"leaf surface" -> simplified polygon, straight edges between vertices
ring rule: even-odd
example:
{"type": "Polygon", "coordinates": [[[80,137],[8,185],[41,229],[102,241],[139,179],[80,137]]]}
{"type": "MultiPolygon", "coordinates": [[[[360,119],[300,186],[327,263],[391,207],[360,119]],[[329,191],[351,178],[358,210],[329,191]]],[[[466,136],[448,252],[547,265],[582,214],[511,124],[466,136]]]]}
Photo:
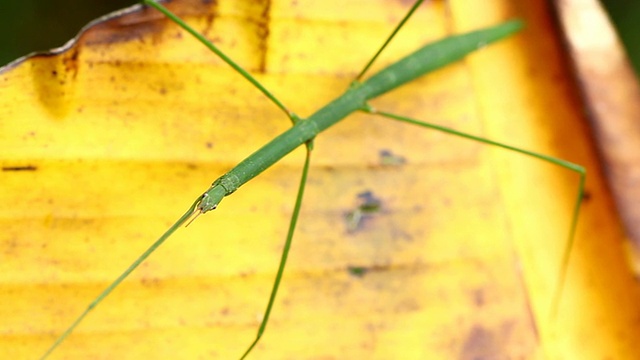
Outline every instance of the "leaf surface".
{"type": "MultiPolygon", "coordinates": [[[[578,180],[574,173],[502,150],[362,114],[354,115],[317,137],[308,190],[285,277],[267,332],[252,357],[257,359],[522,358],[630,359],[639,335],[636,323],[640,293],[623,258],[618,220],[602,179],[578,100],[548,8],[539,2],[491,1],[480,4],[432,3],[420,9],[382,58],[377,69],[433,40],[521,16],[529,25],[523,33],[376,100],[373,106],[584,164],[589,170],[588,191],[557,319],[549,315],[578,180]],[[349,215],[360,207],[367,191],[380,205],[354,223],[349,215]]],[[[40,55],[18,62],[0,72],[1,217],[0,252],[1,319],[0,358],[33,358],[39,356],[76,316],[220,175],[290,125],[278,109],[199,44],[149,8],[106,20],[85,31],[74,46],[56,55],[40,55]]],[[[254,336],[270,290],[294,200],[303,154],[297,151],[226,199],[220,207],[179,232],[88,317],[52,358],[237,358],[254,336]]],[[[305,117],[341,93],[408,9],[401,2],[343,2],[243,4],[222,2],[207,6],[195,1],[174,2],[171,8],[214,41],[276,94],[292,110],[305,117]]]]}

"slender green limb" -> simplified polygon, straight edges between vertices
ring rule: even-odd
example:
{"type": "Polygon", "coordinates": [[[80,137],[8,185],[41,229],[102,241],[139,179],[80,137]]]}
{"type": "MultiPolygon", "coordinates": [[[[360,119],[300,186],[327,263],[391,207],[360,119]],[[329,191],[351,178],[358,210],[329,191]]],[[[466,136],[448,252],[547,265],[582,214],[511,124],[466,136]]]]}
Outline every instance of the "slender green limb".
{"type": "Polygon", "coordinates": [[[221,51],[215,45],[194,29],[185,23],[185,22],[162,5],[153,0],[142,0],[143,3],[156,9],[161,12],[197,39],[204,45],[213,52],[221,59],[235,70],[257,88],[285,113],[291,120],[299,118],[294,113],[289,110],[270,92],[243,68],[221,51]]]}
{"type": "Polygon", "coordinates": [[[305,161],[293,211],[290,222],[288,231],[279,266],[272,289],[266,309],[255,339],[247,349],[241,358],[241,360],[246,358],[256,345],[262,336],[266,328],[282,278],[288,256],[291,246],[293,237],[301,207],[309,169],[312,144],[311,140],[307,145],[305,161]]]}
{"type": "Polygon", "coordinates": [[[584,198],[584,191],[586,180],[586,169],[582,168],[577,196],[573,211],[573,220],[571,224],[569,239],[566,243],[562,259],[560,276],[554,294],[551,307],[551,318],[555,319],[557,315],[557,312],[562,295],[567,276],[568,267],[570,262],[570,257],[575,241],[575,235],[579,213],[582,201],[584,198]]]}
{"type": "Polygon", "coordinates": [[[369,113],[383,116],[392,119],[442,132],[467,139],[513,151],[528,156],[562,167],[575,172],[580,176],[578,190],[572,213],[572,219],[566,245],[562,255],[560,276],[553,296],[551,308],[551,315],[553,319],[556,316],[557,310],[564,286],[571,254],[575,240],[575,234],[581,206],[584,196],[584,191],[586,179],[586,170],[583,166],[558,158],[530,151],[480,137],[460,132],[443,126],[432,124],[417,120],[377,110],[367,104],[362,110],[369,113]]]}
{"type": "Polygon", "coordinates": [[[200,195],[196,200],[184,214],[155,242],[141,255],[114,281],[94,299],[80,316],[67,328],[63,334],[59,336],[46,352],[42,355],[40,359],[45,359],[68,337],[92,310],[104,299],[150,255],[161,245],[183,224],[195,213],[198,206],[202,199],[200,195]]]}
{"type": "Polygon", "coordinates": [[[423,0],[417,0],[412,7],[386,40],[376,53],[369,61],[364,67],[361,71],[356,77],[354,81],[360,81],[364,75],[387,46],[399,31],[413,14],[418,7],[422,4],[423,0]]]}

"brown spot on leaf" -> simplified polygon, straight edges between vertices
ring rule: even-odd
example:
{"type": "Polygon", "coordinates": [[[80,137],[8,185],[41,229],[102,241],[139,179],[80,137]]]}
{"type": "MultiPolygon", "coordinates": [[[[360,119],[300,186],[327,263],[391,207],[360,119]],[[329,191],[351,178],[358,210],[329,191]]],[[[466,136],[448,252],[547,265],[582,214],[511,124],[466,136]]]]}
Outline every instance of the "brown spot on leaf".
{"type": "Polygon", "coordinates": [[[36,171],[37,169],[37,167],[32,165],[28,165],[24,166],[8,166],[2,167],[2,171],[36,171]]]}

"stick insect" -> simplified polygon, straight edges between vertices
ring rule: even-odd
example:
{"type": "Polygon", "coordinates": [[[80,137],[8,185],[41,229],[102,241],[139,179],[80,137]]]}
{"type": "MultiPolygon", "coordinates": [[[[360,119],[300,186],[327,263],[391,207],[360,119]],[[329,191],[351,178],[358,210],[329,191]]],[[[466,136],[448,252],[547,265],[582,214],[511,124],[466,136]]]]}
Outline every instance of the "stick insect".
{"type": "MultiPolygon", "coordinates": [[[[395,300],[394,307],[390,308],[385,308],[384,310],[376,309],[375,305],[365,305],[371,306],[372,314],[377,311],[388,312],[392,310],[398,315],[399,323],[388,323],[378,318],[368,319],[361,322],[357,326],[355,322],[347,321],[343,323],[336,322],[332,325],[327,326],[325,332],[322,332],[322,343],[326,344],[330,341],[337,341],[338,343],[332,351],[337,351],[337,353],[347,357],[358,357],[357,353],[350,353],[354,356],[350,356],[345,351],[346,348],[353,346],[353,342],[340,343],[343,340],[332,337],[328,337],[333,332],[338,331],[337,328],[342,327],[346,329],[346,333],[354,333],[363,332],[368,334],[374,338],[363,343],[359,340],[357,340],[360,345],[372,348],[372,353],[377,353],[379,357],[385,357],[384,353],[391,350],[387,348],[378,348],[378,341],[383,342],[383,337],[392,344],[399,340],[393,337],[407,337],[407,343],[416,345],[416,349],[421,352],[418,356],[424,355],[424,347],[419,344],[424,341],[423,334],[418,333],[413,330],[419,324],[423,324],[428,321],[434,323],[436,327],[440,326],[440,329],[448,328],[442,324],[451,320],[443,320],[433,315],[438,313],[437,308],[435,313],[425,314],[419,312],[425,305],[409,298],[412,292],[411,286],[401,284],[399,280],[387,274],[397,272],[404,273],[414,280],[419,284],[424,281],[428,274],[433,272],[438,273],[437,266],[433,269],[433,265],[429,265],[419,258],[411,254],[419,248],[415,244],[419,242],[416,238],[429,238],[430,236],[425,235],[425,231],[437,238],[438,232],[454,225],[443,225],[446,221],[464,220],[470,225],[469,229],[473,229],[473,221],[485,224],[487,219],[501,224],[501,215],[492,212],[486,213],[462,212],[458,214],[449,214],[446,219],[442,217],[442,214],[438,214],[439,209],[444,209],[450,207],[447,201],[451,201],[448,197],[470,185],[478,182],[478,180],[468,181],[459,184],[453,187],[447,187],[444,178],[437,174],[433,174],[427,175],[422,169],[415,172],[405,169],[410,164],[430,161],[429,157],[415,156],[406,153],[402,146],[392,145],[387,145],[364,143],[361,148],[355,151],[361,151],[365,157],[370,159],[373,167],[379,167],[378,171],[374,171],[376,177],[370,182],[360,182],[363,180],[355,180],[349,171],[343,171],[342,167],[354,160],[350,159],[346,163],[334,162],[333,164],[325,163],[328,158],[336,158],[338,154],[348,159],[348,154],[343,155],[341,152],[331,153],[323,158],[322,155],[319,155],[320,168],[324,167],[325,174],[315,177],[311,175],[310,183],[314,183],[321,190],[315,195],[309,195],[313,200],[325,204],[326,208],[330,205],[338,205],[338,209],[356,208],[361,205],[357,203],[358,195],[365,191],[371,191],[380,201],[380,208],[378,212],[374,212],[371,216],[367,216],[356,224],[350,226],[355,229],[350,239],[345,235],[346,231],[347,225],[336,225],[336,221],[338,222],[343,221],[349,211],[342,211],[334,210],[332,214],[330,210],[324,210],[330,213],[323,215],[328,219],[332,219],[332,227],[338,229],[337,234],[325,234],[319,231],[315,230],[313,226],[299,229],[302,234],[301,238],[306,239],[317,237],[321,233],[323,240],[327,241],[327,238],[347,237],[349,244],[347,250],[340,250],[348,252],[349,261],[339,260],[332,260],[333,257],[338,258],[337,254],[331,254],[330,245],[335,245],[332,240],[323,246],[323,257],[330,259],[332,266],[329,270],[324,270],[328,273],[319,273],[320,266],[311,258],[306,256],[293,262],[293,268],[297,270],[298,274],[302,274],[307,277],[304,282],[300,278],[296,279],[295,277],[291,279],[291,285],[284,284],[279,296],[282,299],[280,304],[286,304],[294,313],[299,299],[297,294],[300,287],[322,288],[326,287],[327,292],[323,294],[313,295],[313,292],[307,292],[305,296],[311,296],[307,303],[312,304],[311,307],[316,312],[301,312],[307,314],[314,324],[318,324],[322,323],[321,319],[335,306],[340,307],[340,301],[349,301],[363,306],[367,303],[371,304],[375,304],[369,296],[374,296],[381,297],[394,295],[395,300]],[[440,207],[433,208],[430,202],[419,205],[406,205],[416,203],[410,198],[415,197],[414,193],[419,188],[426,185],[418,181],[418,179],[423,179],[423,175],[425,178],[430,177],[436,180],[428,180],[426,186],[434,191],[433,193],[425,196],[436,198],[435,204],[440,203],[440,207]],[[400,186],[401,179],[393,180],[394,178],[392,170],[404,172],[404,176],[411,179],[416,184],[412,184],[399,194],[391,195],[392,191],[391,189],[400,186]],[[380,158],[381,154],[395,154],[396,157],[403,159],[399,164],[387,166],[378,165],[381,163],[380,158]],[[406,217],[414,217],[419,219],[426,217],[430,218],[428,221],[422,220],[417,223],[409,224],[403,224],[409,226],[403,228],[399,227],[397,221],[406,217]],[[329,185],[329,181],[322,176],[327,176],[342,181],[346,184],[350,184],[350,190],[346,191],[337,185],[329,185]],[[384,224],[391,230],[386,231],[386,235],[374,236],[376,232],[380,232],[384,224]],[[332,278],[337,281],[330,285],[324,285],[324,277],[332,278]],[[326,296],[333,293],[336,296],[331,298],[333,302],[330,307],[327,304],[329,298],[322,296],[326,296]],[[426,228],[424,231],[416,231],[410,227],[417,227],[426,228]],[[419,323],[409,323],[416,320],[409,320],[408,317],[416,318],[419,323]],[[365,243],[365,235],[369,235],[369,243],[365,243]],[[362,291],[360,292],[351,289],[360,287],[362,291]],[[375,292],[375,289],[381,289],[385,290],[381,292],[375,292]],[[329,202],[323,202],[322,198],[327,198],[329,202]],[[393,242],[389,242],[389,238],[397,239],[393,242]],[[405,325],[408,330],[400,331],[405,325]],[[407,316],[408,313],[413,315],[420,314],[417,316],[407,316]],[[356,250],[361,251],[360,255],[356,254],[356,250]],[[437,194],[437,191],[441,191],[445,194],[437,194]],[[390,184],[390,187],[382,186],[390,184]],[[431,227],[429,225],[436,225],[431,227]]],[[[249,326],[261,321],[262,315],[258,314],[253,305],[253,299],[258,298],[256,290],[247,290],[261,281],[266,280],[268,277],[263,269],[268,267],[274,263],[271,257],[267,260],[264,260],[265,264],[252,264],[252,260],[245,260],[245,264],[251,264],[245,272],[241,273],[240,278],[250,279],[240,286],[248,288],[242,290],[245,303],[239,304],[237,309],[231,309],[227,306],[222,306],[211,304],[211,300],[204,302],[215,309],[210,317],[199,325],[203,329],[209,329],[214,327],[210,322],[222,321],[223,322],[236,316],[238,309],[255,309],[247,312],[254,313],[249,319],[245,318],[241,320],[243,333],[255,332],[255,327],[249,326]],[[222,320],[211,320],[213,319],[224,319],[222,320]]],[[[232,222],[234,215],[241,212],[239,208],[229,205],[228,210],[231,214],[226,216],[215,214],[219,219],[208,225],[203,225],[201,218],[190,226],[189,230],[196,232],[197,236],[182,237],[178,236],[173,242],[174,244],[188,242],[191,246],[195,247],[195,253],[198,253],[198,247],[203,245],[194,244],[193,238],[206,238],[213,242],[211,249],[204,251],[204,247],[199,250],[214,257],[207,261],[222,262],[226,257],[237,256],[250,258],[250,255],[240,255],[236,254],[232,255],[233,251],[224,255],[211,255],[211,252],[217,247],[216,243],[224,240],[218,240],[223,236],[222,225],[226,222],[232,222]]],[[[283,350],[291,356],[298,356],[301,352],[303,357],[308,355],[313,356],[309,349],[296,344],[296,341],[290,339],[296,339],[295,328],[292,326],[295,322],[304,320],[282,317],[278,321],[275,317],[269,324],[270,329],[273,328],[280,330],[270,330],[276,333],[285,328],[284,323],[291,327],[287,332],[283,331],[280,334],[282,341],[289,346],[282,346],[278,345],[279,350],[288,347],[288,350],[283,350]]],[[[269,211],[271,198],[280,190],[269,188],[269,191],[263,191],[267,194],[259,194],[256,192],[245,192],[246,196],[241,194],[246,190],[243,187],[242,191],[238,191],[238,193],[233,195],[235,197],[248,197],[241,201],[245,204],[254,204],[255,210],[250,211],[269,211]]],[[[201,353],[194,353],[191,357],[195,357],[198,355],[205,356],[205,354],[216,355],[224,358],[241,355],[233,352],[236,349],[242,348],[243,340],[238,336],[234,335],[219,341],[223,347],[234,348],[230,350],[214,347],[217,350],[199,350],[201,353]]],[[[460,256],[472,259],[471,264],[474,264],[473,260],[477,255],[461,248],[445,249],[432,248],[430,251],[435,253],[441,250],[446,250],[437,254],[440,258],[436,263],[443,267],[447,267],[450,262],[455,262],[455,257],[460,256]]],[[[142,273],[138,279],[144,287],[151,288],[151,292],[158,291],[164,291],[159,289],[153,289],[157,283],[166,282],[170,277],[165,278],[158,274],[166,271],[155,267],[145,270],[143,264],[142,273]]],[[[226,241],[244,242],[249,240],[242,237],[251,238],[251,241],[255,241],[254,237],[260,237],[260,234],[272,231],[270,225],[266,222],[260,220],[261,216],[252,216],[251,218],[256,221],[257,225],[253,225],[260,231],[254,231],[252,237],[250,232],[246,235],[242,235],[241,238],[230,236],[226,241]]],[[[278,185],[288,189],[297,182],[295,172],[288,168],[292,163],[286,162],[280,167],[276,167],[277,174],[283,176],[283,184],[278,185]]],[[[486,279],[478,278],[471,280],[477,281],[474,296],[476,303],[492,302],[492,298],[488,300],[484,298],[491,295],[491,292],[484,292],[482,286],[478,285],[488,281],[486,279]]],[[[217,202],[217,200],[210,202],[209,199],[214,198],[215,194],[209,194],[205,197],[198,198],[192,209],[198,208],[202,212],[206,212],[212,209],[217,202]]],[[[221,294],[232,291],[232,289],[221,287],[219,282],[216,281],[212,282],[203,282],[202,287],[210,293],[212,292],[221,294]]],[[[371,120],[370,116],[360,115],[358,125],[360,129],[367,129],[367,131],[382,131],[375,128],[371,128],[368,124],[374,122],[383,120],[371,120]]],[[[446,246],[468,238],[472,237],[472,230],[465,232],[464,229],[459,229],[459,235],[448,239],[446,246]]],[[[397,107],[394,111],[400,112],[403,106],[408,108],[423,106],[424,97],[413,98],[414,103],[409,102],[397,107]]],[[[284,84],[279,84],[278,81],[264,76],[263,81],[272,87],[278,89],[278,93],[282,92],[281,88],[285,88],[284,84]]],[[[460,143],[459,151],[467,155],[478,152],[478,148],[477,143],[468,148],[464,148],[469,144],[464,145],[460,143]]],[[[432,298],[437,298],[439,291],[443,291],[444,282],[442,283],[436,283],[435,287],[430,289],[427,297],[432,298]]],[[[469,205],[481,203],[492,198],[485,193],[469,200],[469,205]]],[[[211,337],[211,339],[222,339],[226,330],[205,330],[211,337]]],[[[272,253],[276,250],[280,252],[282,244],[278,245],[258,245],[266,247],[262,249],[267,253],[272,253]]],[[[388,121],[384,121],[385,129],[394,129],[392,130],[385,130],[381,137],[383,139],[389,134],[385,132],[390,131],[394,134],[398,129],[406,127],[406,125],[396,125],[399,127],[394,127],[386,128],[388,121]]],[[[328,134],[333,131],[333,135],[338,137],[342,136],[346,129],[352,130],[346,127],[340,128],[336,124],[336,130],[328,130],[328,134]]],[[[344,76],[339,76],[338,80],[332,79],[327,87],[332,87],[334,83],[339,82],[345,85],[349,83],[344,76]]],[[[268,353],[269,347],[262,344],[261,342],[260,346],[256,347],[254,355],[259,356],[261,351],[268,353]]],[[[300,85],[300,79],[294,76],[284,81],[287,85],[296,84],[300,85]]],[[[322,138],[318,138],[315,143],[316,148],[315,152],[320,152],[320,148],[327,146],[322,142],[322,138]]],[[[292,210],[289,204],[284,210],[280,208],[271,208],[272,211],[280,212],[284,214],[288,213],[292,210]]],[[[361,320],[367,317],[364,313],[358,315],[358,307],[354,307],[350,309],[355,311],[355,318],[361,320]]],[[[170,247],[169,250],[165,250],[164,257],[172,258],[170,253],[176,249],[176,247],[170,247]]],[[[486,176],[491,176],[481,171],[475,173],[477,179],[482,179],[486,176]]],[[[172,268],[177,268],[181,262],[180,259],[173,258],[172,268]]],[[[183,224],[184,220],[193,215],[193,211],[189,211],[178,223],[183,224]]],[[[337,96],[333,90],[332,95],[328,96],[323,93],[321,97],[329,101],[333,97],[337,96]]],[[[433,153],[437,152],[438,140],[436,140],[434,146],[426,153],[433,153]]],[[[164,325],[166,330],[178,326],[170,321],[164,325]]],[[[140,329],[140,325],[134,323],[130,328],[131,333],[135,333],[136,329],[140,329]]],[[[568,230],[563,230],[557,238],[566,239],[568,230]]],[[[426,91],[432,91],[443,96],[444,90],[435,88],[426,91]]],[[[186,310],[189,306],[190,302],[184,302],[182,306],[177,306],[182,310],[186,310]]],[[[376,108],[385,108],[388,104],[383,101],[379,104],[375,104],[376,108]]],[[[265,173],[266,179],[272,181],[275,173],[265,173]]],[[[203,175],[191,173],[187,177],[192,179],[203,175]]],[[[172,339],[180,340],[184,340],[181,336],[174,333],[172,339]]],[[[171,88],[167,89],[158,88],[157,91],[160,93],[173,90],[171,88]]],[[[401,97],[408,95],[405,93],[402,88],[397,90],[401,97]]],[[[464,170],[454,168],[454,172],[458,171],[465,176],[468,175],[464,170]]],[[[452,295],[445,295],[440,304],[446,303],[450,303],[446,297],[452,295]]],[[[470,326],[472,338],[474,335],[473,331],[484,331],[470,326]]],[[[449,162],[446,156],[435,161],[439,162],[449,162]]],[[[169,293],[164,295],[177,296],[173,293],[179,288],[174,288],[174,292],[166,290],[169,293]]],[[[157,344],[163,344],[167,345],[173,341],[166,341],[152,343],[157,344]]],[[[310,135],[301,141],[301,144],[309,140],[314,136],[310,135]]],[[[563,221],[565,228],[569,227],[572,221],[563,221]]],[[[303,334],[306,336],[318,336],[318,332],[303,334]]],[[[297,242],[295,246],[303,247],[311,245],[304,243],[301,244],[297,242]]],[[[269,289],[264,287],[260,293],[269,294],[269,289]]],[[[463,316],[468,315],[464,311],[460,311],[456,316],[463,316]]],[[[220,146],[217,142],[207,145],[213,147],[220,146]]],[[[424,86],[426,80],[417,80],[417,82],[424,86]]],[[[225,271],[221,271],[218,277],[224,278],[225,271]]],[[[186,169],[178,170],[173,170],[178,172],[183,171],[189,171],[188,165],[186,169]]],[[[276,113],[272,110],[268,110],[268,116],[276,113]]],[[[419,138],[413,138],[407,142],[416,142],[419,138]]],[[[449,80],[456,81],[461,81],[454,76],[449,80]]],[[[515,276],[506,281],[513,281],[519,277],[515,276]]],[[[436,337],[433,342],[445,341],[436,337]]],[[[428,83],[437,82],[438,79],[431,79],[428,83]]],[[[509,311],[519,312],[520,309],[510,309],[509,311]]],[[[419,133],[415,128],[409,133],[419,133]]],[[[429,137],[431,135],[422,135],[421,131],[418,137],[425,136],[429,137]]],[[[560,257],[556,257],[557,263],[561,262],[560,257]]],[[[196,281],[198,276],[194,276],[191,281],[196,281]]],[[[521,307],[523,302],[519,302],[516,307],[521,307]]],[[[177,199],[172,197],[170,202],[175,202],[177,199]]],[[[199,159],[204,159],[205,155],[200,155],[199,159]]],[[[129,199],[130,203],[135,203],[134,199],[129,199]]],[[[446,116],[456,117],[456,115],[448,114],[446,116]]],[[[162,334],[157,334],[159,338],[163,338],[162,334]]],[[[246,116],[250,118],[253,114],[251,113],[246,116]]],[[[473,245],[467,244],[464,246],[473,247],[473,245]]],[[[429,143],[422,139],[421,143],[429,143]]],[[[187,285],[198,287],[192,283],[187,285]]],[[[306,89],[306,86],[304,86],[298,89],[306,89]]],[[[207,174],[212,169],[207,168],[207,174]]],[[[162,252],[157,256],[162,258],[162,252]]],[[[107,323],[115,320],[106,320],[107,323]]],[[[240,254],[248,254],[245,252],[240,252],[240,254]]],[[[101,330],[104,332],[109,332],[109,330],[101,330]]],[[[450,235],[444,235],[445,239],[450,235]]],[[[187,265],[183,261],[182,266],[187,265]]],[[[213,342],[219,342],[212,340],[206,340],[213,342]]],[[[213,187],[214,191],[219,188],[213,187]]],[[[303,120],[298,122],[304,124],[303,120]]],[[[197,160],[203,162],[208,160],[197,160]]],[[[105,305],[109,303],[108,298],[105,305]]],[[[226,164],[220,167],[227,167],[226,164]]],[[[254,181],[259,182],[259,178],[254,181]]],[[[127,287],[126,282],[123,287],[127,287]]],[[[151,311],[156,315],[156,311],[151,311]]],[[[227,203],[223,204],[226,208],[227,203]]],[[[89,333],[88,338],[92,337],[89,333]]],[[[273,126],[270,124],[264,126],[273,126]]],[[[504,235],[495,235],[499,237],[504,235]]],[[[236,270],[227,270],[231,272],[236,270]]],[[[263,304],[257,307],[263,307],[263,304]]],[[[277,341],[271,344],[277,344],[277,341]]],[[[287,357],[286,354],[281,357],[287,357]]],[[[192,132],[197,130],[191,129],[192,132]]],[[[135,174],[134,170],[131,174],[135,174]]],[[[193,171],[198,173],[201,171],[193,171]]],[[[122,296],[126,296],[123,292],[122,296]]],[[[500,304],[499,300],[496,304],[500,304]]],[[[106,321],[103,317],[102,321],[106,321]]],[[[392,109],[395,106],[391,105],[392,109]]],[[[274,117],[279,117],[275,114],[274,117]]],[[[199,162],[195,161],[196,165],[199,162]]],[[[522,327],[522,324],[517,325],[522,327]]],[[[395,347],[395,344],[390,347],[395,347]]],[[[286,277],[285,280],[289,281],[286,277]]],[[[276,304],[276,307],[280,305],[276,304]]]]}

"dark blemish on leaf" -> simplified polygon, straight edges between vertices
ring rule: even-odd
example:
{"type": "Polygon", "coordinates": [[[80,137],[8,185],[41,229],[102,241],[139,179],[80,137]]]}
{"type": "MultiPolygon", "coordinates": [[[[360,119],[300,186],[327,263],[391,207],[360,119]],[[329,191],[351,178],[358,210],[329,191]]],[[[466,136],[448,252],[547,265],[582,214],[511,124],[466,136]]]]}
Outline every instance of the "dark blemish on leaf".
{"type": "Polygon", "coordinates": [[[211,149],[213,146],[212,142],[206,142],[205,145],[208,149],[211,149]]]}
{"type": "Polygon", "coordinates": [[[347,266],[347,272],[351,275],[355,277],[362,278],[369,273],[389,271],[392,267],[388,265],[373,265],[369,266],[347,266]]]}
{"type": "Polygon", "coordinates": [[[36,171],[37,169],[37,167],[32,165],[28,165],[26,166],[16,166],[12,167],[8,166],[6,167],[2,167],[2,171],[36,171]]]}
{"type": "Polygon", "coordinates": [[[70,53],[65,54],[62,59],[66,75],[67,74],[72,74],[71,78],[75,80],[77,75],[79,66],[78,65],[79,51],[80,53],[79,47],[73,47],[70,53]]]}
{"type": "Polygon", "coordinates": [[[244,271],[239,273],[240,278],[247,278],[253,276],[255,273],[254,269],[249,271],[244,271]]]}
{"type": "Polygon", "coordinates": [[[380,165],[385,166],[400,166],[405,164],[407,160],[403,157],[399,155],[394,154],[389,150],[383,149],[379,151],[379,159],[380,165]]]}
{"type": "Polygon", "coordinates": [[[588,202],[593,199],[592,198],[593,196],[591,192],[587,190],[586,189],[582,195],[582,199],[584,203],[588,202]]]}
{"type": "Polygon", "coordinates": [[[380,211],[381,205],[381,200],[375,197],[371,191],[365,191],[358,194],[357,196],[359,203],[355,210],[348,213],[345,217],[348,232],[353,232],[361,228],[363,220],[364,220],[372,214],[380,211]]]}
{"type": "Polygon", "coordinates": [[[500,358],[501,352],[501,348],[491,331],[479,325],[475,325],[470,331],[467,336],[462,349],[462,352],[458,358],[463,359],[493,359],[500,358]]]}
{"type": "Polygon", "coordinates": [[[477,289],[473,292],[473,296],[474,304],[478,307],[482,307],[485,303],[486,302],[485,298],[485,294],[483,290],[484,289],[477,289]]]}
{"type": "Polygon", "coordinates": [[[204,28],[201,32],[202,34],[206,36],[211,30],[216,16],[215,14],[208,14],[205,22],[206,24],[204,28]]]}
{"type": "Polygon", "coordinates": [[[36,134],[34,131],[30,131],[24,135],[23,136],[22,138],[23,140],[29,138],[33,138],[37,135],[36,134]]]}
{"type": "Polygon", "coordinates": [[[364,267],[353,266],[349,266],[347,269],[348,273],[353,276],[358,277],[364,277],[368,270],[364,267]]]}
{"type": "Polygon", "coordinates": [[[262,13],[259,19],[257,24],[258,28],[258,36],[260,40],[258,46],[260,53],[260,58],[258,70],[261,73],[265,73],[266,69],[266,63],[268,48],[267,48],[270,31],[270,17],[271,1],[267,0],[264,5],[262,13]]]}
{"type": "Polygon", "coordinates": [[[157,287],[161,284],[161,280],[155,277],[151,278],[142,278],[140,281],[141,285],[145,287],[157,287]]]}
{"type": "Polygon", "coordinates": [[[373,192],[369,191],[364,191],[356,196],[362,201],[360,208],[363,212],[370,213],[376,212],[380,209],[381,201],[373,195],[373,192]]]}

